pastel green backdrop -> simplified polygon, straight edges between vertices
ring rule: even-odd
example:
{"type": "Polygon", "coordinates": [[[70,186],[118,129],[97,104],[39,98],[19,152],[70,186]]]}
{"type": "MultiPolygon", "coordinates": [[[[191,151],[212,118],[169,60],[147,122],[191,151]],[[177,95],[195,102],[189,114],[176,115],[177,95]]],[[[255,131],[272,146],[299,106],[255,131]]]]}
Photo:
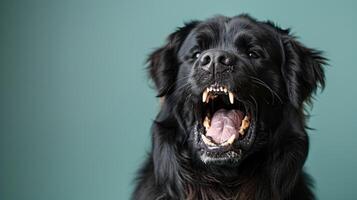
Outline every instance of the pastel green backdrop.
{"type": "Polygon", "coordinates": [[[309,125],[317,130],[310,130],[311,146],[306,168],[314,177],[316,184],[316,192],[319,199],[330,200],[341,199],[350,200],[357,199],[357,159],[356,136],[357,122],[355,115],[357,91],[356,86],[357,9],[357,1],[301,0],[297,1],[277,0],[266,1],[252,0],[183,0],[179,1],[161,0],[131,0],[125,1],[93,0],[30,1],[2,0],[0,7],[0,200],[109,200],[128,199],[133,189],[134,175],[150,147],[149,129],[158,109],[158,102],[146,76],[144,61],[151,51],[162,44],[167,35],[185,22],[194,19],[204,19],[216,14],[232,16],[244,12],[263,20],[270,19],[285,27],[290,27],[307,46],[322,49],[330,60],[330,66],[326,68],[327,76],[327,89],[317,96],[309,125]]]}

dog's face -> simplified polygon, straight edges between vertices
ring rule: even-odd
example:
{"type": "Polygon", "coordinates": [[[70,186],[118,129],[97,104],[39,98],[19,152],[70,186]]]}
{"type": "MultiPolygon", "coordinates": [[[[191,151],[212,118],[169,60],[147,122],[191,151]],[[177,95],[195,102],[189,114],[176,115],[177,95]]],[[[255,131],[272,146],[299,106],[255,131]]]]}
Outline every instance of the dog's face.
{"type": "Polygon", "coordinates": [[[159,92],[158,96],[164,97],[161,114],[156,121],[169,119],[177,122],[180,127],[176,134],[171,136],[178,145],[184,143],[190,151],[191,155],[207,165],[222,166],[235,166],[257,151],[270,145],[272,138],[282,137],[275,132],[280,127],[284,112],[288,105],[302,112],[304,102],[308,100],[319,84],[325,84],[322,66],[324,60],[318,52],[303,46],[290,36],[287,30],[283,30],[268,22],[259,22],[246,15],[231,18],[223,17],[217,17],[201,22],[192,22],[169,36],[168,43],[153,53],[149,59],[149,72],[159,92]]]}

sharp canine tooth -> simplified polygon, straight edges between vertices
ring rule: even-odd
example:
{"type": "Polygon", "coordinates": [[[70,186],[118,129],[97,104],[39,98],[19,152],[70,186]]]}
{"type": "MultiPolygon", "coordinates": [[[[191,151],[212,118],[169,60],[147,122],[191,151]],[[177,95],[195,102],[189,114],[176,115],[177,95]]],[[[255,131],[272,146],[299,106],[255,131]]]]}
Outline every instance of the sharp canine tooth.
{"type": "Polygon", "coordinates": [[[231,104],[234,104],[234,96],[232,92],[229,92],[229,100],[231,104]]]}
{"type": "Polygon", "coordinates": [[[227,93],[228,89],[227,91],[227,88],[224,88],[224,92],[227,93]]]}
{"type": "Polygon", "coordinates": [[[206,102],[209,90],[208,92],[208,89],[206,89],[203,93],[202,98],[202,102],[206,102]]]}
{"type": "Polygon", "coordinates": [[[210,97],[211,99],[211,94],[208,93],[208,97],[206,99],[206,103],[209,103],[210,97]]]}

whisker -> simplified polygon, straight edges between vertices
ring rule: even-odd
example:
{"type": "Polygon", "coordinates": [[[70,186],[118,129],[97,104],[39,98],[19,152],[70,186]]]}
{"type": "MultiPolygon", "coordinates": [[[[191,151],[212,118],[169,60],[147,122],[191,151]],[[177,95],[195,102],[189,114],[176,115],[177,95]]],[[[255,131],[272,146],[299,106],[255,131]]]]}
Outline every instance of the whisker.
{"type": "Polygon", "coordinates": [[[186,82],[188,83],[186,83],[182,85],[175,89],[177,90],[178,90],[178,91],[183,89],[188,86],[190,86],[190,83],[186,82]]]}
{"type": "MultiPolygon", "coordinates": [[[[284,103],[283,102],[280,96],[267,84],[262,80],[258,78],[251,76],[249,76],[253,81],[254,82],[262,86],[267,89],[268,89],[268,90],[271,94],[273,98],[274,96],[277,97],[280,102],[280,103],[284,103]]],[[[273,100],[274,102],[274,97],[273,100]]]]}
{"type": "Polygon", "coordinates": [[[175,80],[175,82],[169,86],[164,95],[164,96],[168,94],[168,93],[177,83],[177,82],[181,81],[190,77],[190,75],[186,75],[188,76],[185,76],[179,79],[175,80]]]}

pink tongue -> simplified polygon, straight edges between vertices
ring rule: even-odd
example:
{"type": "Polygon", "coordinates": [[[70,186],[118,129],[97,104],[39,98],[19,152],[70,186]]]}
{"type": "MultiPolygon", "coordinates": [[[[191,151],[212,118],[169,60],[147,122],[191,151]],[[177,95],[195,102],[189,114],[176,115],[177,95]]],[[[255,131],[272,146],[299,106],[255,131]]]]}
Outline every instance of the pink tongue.
{"type": "Polygon", "coordinates": [[[206,136],[211,137],[214,142],[219,144],[224,142],[229,139],[232,135],[236,134],[236,136],[239,136],[238,132],[244,115],[241,111],[237,110],[229,110],[221,109],[217,111],[216,111],[211,119],[211,125],[209,129],[207,131],[206,136]]]}

